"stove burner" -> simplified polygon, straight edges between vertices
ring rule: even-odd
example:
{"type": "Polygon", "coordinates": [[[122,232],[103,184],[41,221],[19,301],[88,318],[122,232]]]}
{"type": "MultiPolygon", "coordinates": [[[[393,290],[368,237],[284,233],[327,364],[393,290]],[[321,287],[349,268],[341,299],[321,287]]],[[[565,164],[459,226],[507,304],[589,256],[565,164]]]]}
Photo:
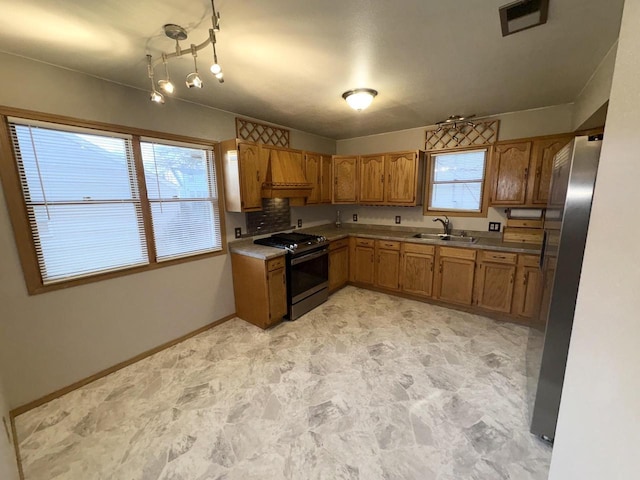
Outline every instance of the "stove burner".
{"type": "Polygon", "coordinates": [[[254,240],[254,243],[283,249],[293,252],[300,250],[300,249],[305,250],[309,248],[321,245],[327,242],[326,237],[313,235],[297,233],[279,233],[266,238],[254,240]]]}

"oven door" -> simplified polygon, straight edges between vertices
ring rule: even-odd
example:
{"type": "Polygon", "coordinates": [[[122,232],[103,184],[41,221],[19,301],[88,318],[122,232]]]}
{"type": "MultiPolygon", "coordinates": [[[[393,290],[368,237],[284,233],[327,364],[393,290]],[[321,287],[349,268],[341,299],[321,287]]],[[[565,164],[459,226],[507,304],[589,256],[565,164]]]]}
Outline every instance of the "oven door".
{"type": "Polygon", "coordinates": [[[321,248],[307,252],[298,256],[292,255],[290,261],[288,289],[289,305],[295,304],[320,291],[328,288],[328,250],[326,246],[321,248]]]}

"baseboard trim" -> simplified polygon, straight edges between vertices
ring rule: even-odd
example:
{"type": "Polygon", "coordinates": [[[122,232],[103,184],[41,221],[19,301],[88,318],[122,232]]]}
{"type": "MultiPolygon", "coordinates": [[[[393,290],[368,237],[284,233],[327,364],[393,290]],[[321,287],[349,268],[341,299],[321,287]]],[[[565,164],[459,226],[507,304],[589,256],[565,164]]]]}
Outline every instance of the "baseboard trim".
{"type": "Polygon", "coordinates": [[[128,359],[76,382],[14,409],[9,412],[13,428],[14,423],[13,419],[18,416],[88,384],[148,357],[182,342],[232,319],[236,317],[236,313],[234,313],[197,329],[182,336],[153,348],[128,359]]]}

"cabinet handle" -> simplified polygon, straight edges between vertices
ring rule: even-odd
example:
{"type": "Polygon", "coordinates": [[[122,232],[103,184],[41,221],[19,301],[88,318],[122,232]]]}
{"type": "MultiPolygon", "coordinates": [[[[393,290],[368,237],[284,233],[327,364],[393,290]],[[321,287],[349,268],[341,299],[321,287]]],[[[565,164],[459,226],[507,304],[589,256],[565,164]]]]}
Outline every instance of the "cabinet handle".
{"type": "Polygon", "coordinates": [[[439,267],[439,273],[442,273],[443,267],[442,262],[440,262],[439,267]]]}
{"type": "Polygon", "coordinates": [[[498,259],[506,259],[506,257],[504,256],[493,255],[493,258],[498,259]]]}
{"type": "Polygon", "coordinates": [[[256,180],[258,183],[260,179],[259,175],[259,171],[257,171],[256,174],[256,180]]]}
{"type": "Polygon", "coordinates": [[[528,179],[528,175],[529,169],[527,168],[525,168],[524,173],[524,179],[526,180],[528,179]]]}
{"type": "Polygon", "coordinates": [[[514,275],[512,272],[510,282],[511,283],[513,284],[514,282],[514,275]]]}
{"type": "Polygon", "coordinates": [[[282,278],[283,282],[283,285],[286,285],[286,276],[283,272],[282,278]]]}
{"type": "Polygon", "coordinates": [[[390,184],[391,180],[391,175],[389,172],[388,177],[388,181],[390,184]]]}
{"type": "Polygon", "coordinates": [[[385,182],[384,181],[384,174],[381,174],[381,183],[385,182]]]}
{"type": "Polygon", "coordinates": [[[539,178],[541,177],[541,168],[538,168],[536,171],[536,177],[539,178]]]}
{"type": "Polygon", "coordinates": [[[528,285],[529,273],[528,271],[527,274],[526,272],[524,276],[523,285],[526,287],[528,285]]]}

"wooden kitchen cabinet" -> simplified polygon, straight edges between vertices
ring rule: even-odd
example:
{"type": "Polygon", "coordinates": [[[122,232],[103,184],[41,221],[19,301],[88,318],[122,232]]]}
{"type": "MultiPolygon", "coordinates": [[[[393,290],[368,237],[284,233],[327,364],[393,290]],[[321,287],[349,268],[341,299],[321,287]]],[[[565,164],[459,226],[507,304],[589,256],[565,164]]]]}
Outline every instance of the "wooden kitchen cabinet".
{"type": "Polygon", "coordinates": [[[262,210],[262,185],[265,181],[268,161],[261,152],[261,147],[255,143],[233,140],[224,141],[220,143],[223,160],[223,170],[225,190],[225,207],[228,212],[246,212],[262,210]]]}
{"type": "Polygon", "coordinates": [[[305,152],[304,170],[307,181],[311,183],[313,187],[309,195],[306,199],[306,204],[317,204],[321,202],[322,170],[321,156],[320,154],[305,152]]]}
{"type": "Polygon", "coordinates": [[[336,240],[331,242],[329,246],[329,292],[332,293],[346,285],[349,279],[349,239],[347,238],[336,240]]]}
{"type": "Polygon", "coordinates": [[[358,202],[358,171],[359,157],[355,156],[333,156],[332,161],[333,193],[332,191],[332,203],[337,204],[352,204],[358,202]]]}
{"type": "Polygon", "coordinates": [[[423,199],[424,171],[425,161],[424,152],[408,151],[410,152],[389,153],[385,155],[385,160],[386,180],[384,200],[385,204],[390,205],[413,206],[420,205],[423,199]]]}
{"type": "Polygon", "coordinates": [[[325,204],[331,204],[332,200],[332,187],[333,183],[332,170],[332,159],[330,155],[321,155],[321,162],[320,199],[320,203],[325,204]]]}
{"type": "Polygon", "coordinates": [[[519,255],[517,269],[512,309],[511,314],[528,319],[534,319],[537,315],[540,304],[541,288],[541,274],[539,266],[539,257],[535,255],[519,255]]]}
{"type": "Polygon", "coordinates": [[[231,254],[235,302],[237,316],[264,329],[279,323],[287,313],[285,256],[267,260],[238,254],[231,254]]]}
{"type": "Polygon", "coordinates": [[[436,298],[442,301],[456,304],[467,305],[471,305],[473,301],[476,251],[471,249],[448,247],[438,247],[437,252],[437,263],[438,267],[436,277],[436,298]]]}
{"type": "Polygon", "coordinates": [[[375,273],[374,263],[375,251],[375,240],[356,237],[350,237],[350,259],[349,280],[355,283],[370,285],[374,285],[375,273]]]}
{"type": "Polygon", "coordinates": [[[361,156],[359,162],[359,204],[378,205],[385,204],[385,155],[370,155],[368,156],[361,156]]]}
{"type": "Polygon", "coordinates": [[[523,142],[516,142],[496,145],[493,155],[493,191],[491,197],[491,205],[524,205],[526,201],[527,188],[532,144],[531,140],[523,142]]]}
{"type": "Polygon", "coordinates": [[[530,179],[528,187],[527,203],[534,205],[546,206],[548,202],[551,179],[553,171],[553,160],[555,155],[566,145],[572,140],[573,136],[563,136],[565,137],[535,140],[533,144],[531,158],[531,168],[534,174],[530,179]]]}
{"type": "Polygon", "coordinates": [[[486,251],[481,251],[478,256],[478,262],[475,281],[476,287],[475,304],[479,307],[488,310],[505,313],[511,313],[516,270],[517,254],[513,253],[509,253],[486,251]]]}
{"type": "Polygon", "coordinates": [[[426,245],[410,243],[403,243],[401,249],[401,267],[400,280],[401,290],[406,293],[426,297],[431,297],[433,293],[433,283],[435,256],[435,247],[431,245],[426,245]]]}
{"type": "Polygon", "coordinates": [[[375,247],[376,260],[375,267],[375,285],[389,290],[399,290],[400,286],[400,242],[395,241],[375,240],[375,247]]]}

